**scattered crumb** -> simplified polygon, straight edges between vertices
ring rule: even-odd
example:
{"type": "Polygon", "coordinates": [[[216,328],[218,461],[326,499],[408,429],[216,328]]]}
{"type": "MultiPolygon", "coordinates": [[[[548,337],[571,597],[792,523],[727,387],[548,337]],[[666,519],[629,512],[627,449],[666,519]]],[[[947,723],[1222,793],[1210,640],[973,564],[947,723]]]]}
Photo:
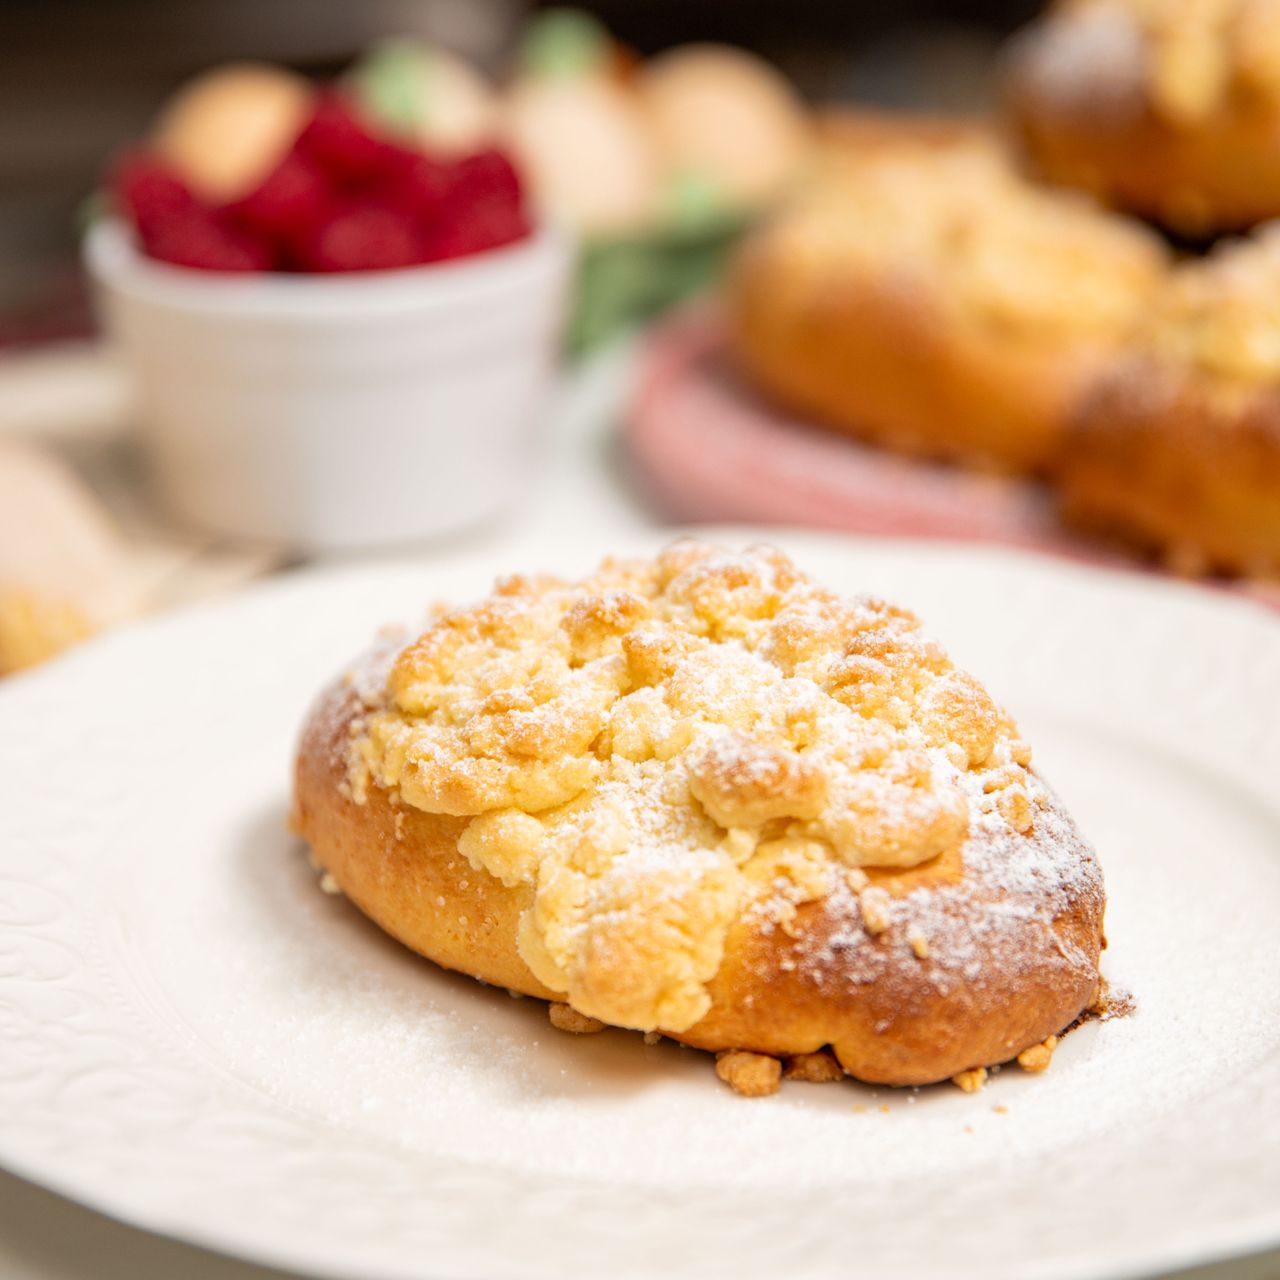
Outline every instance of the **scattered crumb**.
{"type": "Polygon", "coordinates": [[[1008,1115],[1008,1107],[1002,1104],[997,1104],[992,1109],[996,1114],[1003,1115],[1008,1115]]]}
{"type": "Polygon", "coordinates": [[[907,940],[915,956],[922,960],[927,958],[929,954],[929,948],[928,941],[923,931],[918,924],[913,923],[909,927],[907,933],[907,940]]]}
{"type": "Polygon", "coordinates": [[[559,1030],[574,1034],[589,1034],[602,1031],[606,1024],[597,1019],[582,1014],[567,1003],[551,1002],[548,1007],[549,1019],[552,1025],[559,1030]]]}
{"type": "Polygon", "coordinates": [[[326,871],[322,875],[319,882],[319,887],[325,894],[332,895],[341,895],[341,889],[337,880],[331,873],[326,871]]]}
{"type": "Polygon", "coordinates": [[[781,1077],[781,1063],[778,1059],[764,1055],[741,1051],[729,1051],[717,1055],[716,1074],[741,1096],[748,1097],[768,1096],[778,1091],[781,1077]]]}
{"type": "Polygon", "coordinates": [[[1136,1008],[1136,1000],[1132,993],[1122,988],[1113,987],[1103,979],[1097,999],[1087,1012],[1096,1019],[1103,1022],[1130,1015],[1136,1008]]]}
{"type": "Polygon", "coordinates": [[[890,923],[891,900],[887,891],[882,888],[868,885],[859,892],[859,903],[864,927],[868,933],[875,935],[884,931],[890,923]]]}
{"type": "Polygon", "coordinates": [[[952,1077],[952,1082],[960,1088],[964,1093],[975,1093],[984,1087],[988,1074],[986,1067],[978,1067],[963,1071],[952,1077]]]}
{"type": "Polygon", "coordinates": [[[974,1132],[973,1126],[969,1125],[965,1125],[963,1131],[966,1134],[972,1135],[974,1132]]]}
{"type": "Polygon", "coordinates": [[[833,1082],[843,1079],[844,1073],[838,1061],[833,1054],[825,1050],[797,1055],[786,1059],[783,1074],[786,1079],[817,1083],[833,1082]]]}
{"type": "Polygon", "coordinates": [[[644,1033],[643,1039],[645,1044],[650,1046],[658,1044],[663,1038],[660,1033],[653,1031],[649,1031],[644,1033]]]}
{"type": "Polygon", "coordinates": [[[1022,1051],[1017,1057],[1018,1065],[1025,1071],[1031,1073],[1041,1073],[1049,1067],[1058,1042],[1058,1036],[1050,1036],[1043,1042],[1022,1051]]]}
{"type": "Polygon", "coordinates": [[[882,1114],[890,1114],[891,1110],[890,1105],[881,1103],[878,1109],[882,1114]]]}
{"type": "Polygon", "coordinates": [[[865,1105],[861,1103],[856,1103],[852,1109],[855,1114],[866,1114],[866,1109],[865,1105]]]}

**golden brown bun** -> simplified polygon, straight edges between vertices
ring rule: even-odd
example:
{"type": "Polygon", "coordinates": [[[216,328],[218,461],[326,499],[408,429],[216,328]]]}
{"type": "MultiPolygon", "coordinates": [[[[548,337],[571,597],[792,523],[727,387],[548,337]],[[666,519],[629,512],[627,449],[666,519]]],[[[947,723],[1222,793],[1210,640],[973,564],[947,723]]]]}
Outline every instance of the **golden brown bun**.
{"type": "Polygon", "coordinates": [[[1179,264],[1152,305],[1139,344],[1086,401],[1067,443],[1060,476],[1064,511],[1075,523],[1116,533],[1158,551],[1184,572],[1215,570],[1258,577],[1280,573],[1280,348],[1280,225],[1268,224],[1242,239],[1221,242],[1209,255],[1179,264]]]}
{"type": "Polygon", "coordinates": [[[1166,252],[1145,230],[1065,196],[1037,191],[1017,176],[992,137],[977,128],[924,121],[915,126],[852,118],[827,130],[837,154],[819,185],[746,240],[731,275],[727,316],[736,363],[748,381],[792,412],[901,451],[1020,472],[1044,470],[1092,377],[1124,338],[1165,268],[1166,252]]]}
{"type": "Polygon", "coordinates": [[[1147,357],[1136,357],[1119,369],[1090,397],[1069,440],[1059,477],[1064,517],[1084,529],[1116,535],[1160,554],[1171,566],[1185,572],[1217,571],[1255,577],[1280,576],[1280,387],[1232,388],[1213,375],[1147,357]]]}
{"type": "Polygon", "coordinates": [[[1197,238],[1246,227],[1280,214],[1280,101],[1273,92],[1278,21],[1272,16],[1269,31],[1248,29],[1269,6],[1256,0],[1224,0],[1211,6],[1167,5],[1164,11],[1115,0],[1111,3],[1063,3],[1014,39],[1007,58],[1006,96],[1011,122],[1030,161],[1043,177],[1088,191],[1118,208],[1161,222],[1175,232],[1197,238]],[[1199,15],[1208,21],[1203,31],[1193,21],[1199,15]]]}
{"type": "Polygon", "coordinates": [[[926,292],[898,288],[890,280],[836,283],[802,315],[779,308],[773,280],[789,269],[764,238],[747,245],[737,264],[730,306],[731,333],[739,367],[758,389],[796,415],[911,455],[981,465],[1012,472],[1040,470],[1052,454],[1094,362],[1086,359],[1075,367],[1054,351],[1009,349],[997,336],[957,330],[940,301],[926,292]]]}
{"type": "MultiPolygon", "coordinates": [[[[784,865],[757,855],[743,865],[745,896],[735,904],[696,1021],[653,1028],[695,1047],[793,1056],[831,1045],[845,1071],[866,1081],[906,1085],[927,1083],[1009,1059],[1071,1023],[1097,996],[1104,898],[1098,862],[1054,797],[1036,783],[1034,809],[1014,829],[993,810],[958,843],[913,867],[833,870],[819,895],[796,894],[778,910],[784,865]]],[[[370,722],[384,712],[389,673],[418,662],[412,645],[398,653],[394,646],[321,694],[304,727],[297,758],[293,824],[343,892],[384,929],[427,958],[493,984],[538,997],[565,1000],[565,989],[540,980],[529,967],[522,927],[536,897],[533,882],[505,883],[458,850],[471,818],[426,812],[371,778],[352,773],[353,743],[367,742],[370,722]]],[[[580,1003],[609,999],[608,975],[640,983],[656,936],[646,933],[624,904],[610,920],[593,920],[595,975],[580,1003]]],[[[960,708],[971,687],[947,683],[953,705],[960,708]]],[[[474,636],[474,613],[446,627],[474,636]]],[[[1020,769],[1003,755],[1002,778],[1020,769]]]]}
{"type": "MultiPolygon", "coordinates": [[[[871,875],[896,899],[915,892],[919,915],[932,921],[934,934],[923,960],[912,950],[907,917],[872,937],[862,927],[858,896],[845,886],[819,902],[802,904],[789,934],[752,925],[749,911],[731,930],[720,970],[709,985],[713,1007],[699,1022],[671,1037],[705,1050],[742,1049],[788,1057],[831,1045],[847,1073],[870,1082],[909,1086],[943,1080],[972,1067],[1003,1062],[1069,1025],[1096,997],[1104,899],[1098,864],[1059,807],[1025,850],[1007,850],[1012,866],[965,870],[958,855],[906,871],[871,875]],[[1054,839],[1068,841],[1073,855],[1069,876],[1012,888],[1037,860],[1035,845],[1054,839]]],[[[323,694],[306,724],[297,760],[294,824],[320,863],[359,909],[410,948],[445,967],[527,995],[562,1000],[531,973],[516,949],[518,922],[533,896],[526,887],[509,888],[459,855],[456,840],[466,821],[392,804],[388,793],[375,788],[361,806],[346,791],[346,752],[351,726],[365,711],[355,692],[338,684],[323,694]]]]}

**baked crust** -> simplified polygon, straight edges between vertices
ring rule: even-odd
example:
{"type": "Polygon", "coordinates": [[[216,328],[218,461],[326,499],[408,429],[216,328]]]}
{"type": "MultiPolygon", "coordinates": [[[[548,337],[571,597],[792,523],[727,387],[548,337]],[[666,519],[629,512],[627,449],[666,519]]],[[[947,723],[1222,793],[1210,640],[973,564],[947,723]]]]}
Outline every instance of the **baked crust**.
{"type": "Polygon", "coordinates": [[[1150,354],[1133,357],[1097,388],[1082,410],[1068,442],[1059,477],[1062,512],[1069,522],[1092,532],[1112,535],[1155,553],[1178,571],[1196,574],[1213,571],[1259,578],[1280,576],[1280,388],[1226,382],[1219,376],[1150,354]]]}
{"type": "Polygon", "coordinates": [[[1108,203],[1158,222],[1193,239],[1247,227],[1280,214],[1280,97],[1274,92],[1280,61],[1280,9],[1270,0],[1222,0],[1196,5],[1152,5],[1139,0],[1073,0],[1058,5],[1012,40],[1006,60],[1005,84],[1009,118],[1028,157],[1040,174],[1054,181],[1088,190],[1108,203]]]}
{"type": "Polygon", "coordinates": [[[1210,570],[1261,577],[1280,574],[1280,352],[1274,336],[1280,331],[1280,226],[1271,223],[1242,239],[1223,242],[1205,257],[1180,264],[1154,301],[1140,344],[1108,376],[1085,403],[1067,442],[1060,478],[1064,514],[1076,524],[1115,533],[1162,554],[1176,567],[1189,573],[1210,570]]]}
{"type": "Polygon", "coordinates": [[[1059,193],[1036,190],[1016,174],[993,137],[979,129],[925,122],[918,128],[853,119],[827,131],[834,140],[827,178],[789,209],[746,239],[730,276],[727,320],[736,363],[748,381],[783,406],[813,420],[907,453],[977,464],[1013,473],[1045,470],[1085,389],[1124,339],[1166,267],[1166,252],[1146,230],[1059,193]]]}
{"type": "MultiPolygon", "coordinates": [[[[788,861],[757,853],[742,865],[742,891],[725,926],[713,969],[702,981],[703,1003],[657,1005],[680,1013],[696,1008],[687,1022],[609,1020],[656,1030],[695,1047],[793,1057],[831,1045],[844,1070],[867,1081],[919,1085],[1009,1059],[1071,1023],[1097,996],[1104,896],[1098,862],[1054,797],[1034,779],[1035,815],[975,817],[964,837],[913,865],[885,868],[824,864],[816,891],[788,861]]],[[[535,878],[502,880],[459,850],[473,817],[427,812],[358,767],[371,723],[387,705],[388,676],[414,647],[389,644],[322,694],[304,725],[297,757],[293,825],[343,892],[383,928],[434,962],[524,994],[563,1001],[566,991],[535,973],[528,963],[528,920],[541,891],[535,878]]],[[[594,946],[617,949],[601,971],[640,988],[656,935],[645,933],[624,905],[594,938],[594,946]]],[[[606,999],[598,975],[575,1005],[606,999]]],[[[759,802],[761,772],[753,767],[749,793],[759,802]]],[[[599,1017],[596,1005],[579,1011],[599,1017]]]]}

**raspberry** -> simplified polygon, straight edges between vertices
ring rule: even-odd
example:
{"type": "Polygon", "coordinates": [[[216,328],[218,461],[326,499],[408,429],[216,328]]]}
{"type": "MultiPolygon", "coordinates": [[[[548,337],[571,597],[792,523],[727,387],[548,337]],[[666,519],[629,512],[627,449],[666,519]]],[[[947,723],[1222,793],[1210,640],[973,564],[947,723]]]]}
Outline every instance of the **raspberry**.
{"type": "Polygon", "coordinates": [[[141,150],[124,153],[114,164],[109,179],[109,187],[117,205],[143,233],[158,228],[173,217],[188,213],[196,207],[196,200],[189,189],[166,162],[156,154],[141,150]]]}
{"type": "Polygon", "coordinates": [[[399,147],[388,147],[388,171],[378,190],[387,203],[408,213],[422,226],[429,226],[439,219],[451,197],[453,189],[453,172],[451,166],[421,152],[399,147]]]}
{"type": "Polygon", "coordinates": [[[391,157],[389,144],[371,134],[352,109],[340,96],[330,93],[322,97],[312,117],[301,133],[296,144],[298,151],[320,169],[322,173],[338,185],[355,186],[380,179],[386,174],[391,157]]]}
{"type": "Polygon", "coordinates": [[[453,165],[451,198],[456,205],[468,206],[485,202],[493,202],[516,210],[521,205],[523,196],[521,180],[514,166],[505,153],[496,149],[489,149],[462,158],[453,165]]]}
{"type": "Polygon", "coordinates": [[[290,153],[252,193],[227,208],[226,212],[232,224],[287,247],[297,244],[306,233],[319,223],[330,201],[329,188],[322,175],[313,163],[295,151],[290,153]]]}
{"type": "Polygon", "coordinates": [[[449,167],[440,223],[427,234],[426,260],[439,261],[460,257],[509,244],[526,236],[531,228],[523,209],[522,185],[515,168],[503,152],[492,149],[462,158],[449,167]]]}
{"type": "Polygon", "coordinates": [[[421,240],[413,220],[401,210],[372,204],[348,206],[332,214],[315,228],[302,247],[299,264],[306,270],[321,272],[340,272],[391,269],[422,262],[423,250],[421,240]]]}
{"type": "Polygon", "coordinates": [[[273,265],[269,249],[259,240],[224,224],[206,210],[192,209],[171,217],[164,223],[142,231],[144,247],[150,257],[169,263],[194,269],[224,272],[250,272],[270,270],[273,265]]]}
{"type": "Polygon", "coordinates": [[[442,261],[461,257],[504,246],[526,237],[532,228],[522,210],[498,200],[487,200],[457,212],[427,237],[424,255],[425,261],[442,261]]]}

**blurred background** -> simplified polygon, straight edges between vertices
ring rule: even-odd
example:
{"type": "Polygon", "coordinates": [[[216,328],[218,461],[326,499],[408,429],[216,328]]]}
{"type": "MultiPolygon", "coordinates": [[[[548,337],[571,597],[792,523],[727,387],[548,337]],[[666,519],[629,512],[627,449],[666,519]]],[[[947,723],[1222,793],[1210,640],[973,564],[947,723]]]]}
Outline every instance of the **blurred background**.
{"type": "MultiPolygon", "coordinates": [[[[78,210],[102,172],[105,157],[145,132],[160,103],[190,76],[222,60],[268,59],[319,77],[338,73],[371,42],[389,35],[418,36],[461,53],[496,76],[509,66],[526,20],[540,6],[500,0],[216,0],[2,0],[0,15],[0,342],[12,344],[85,331],[90,321],[77,263],[78,210]]],[[[861,0],[792,0],[785,4],[708,0],[597,0],[582,7],[596,13],[622,42],[645,56],[688,41],[725,41],[757,51],[776,63],[810,100],[963,110],[981,109],[990,100],[989,58],[1002,37],[1037,11],[1033,0],[861,0]]]]}
{"type": "Polygon", "coordinates": [[[592,0],[571,8],[514,0],[2,0],[0,42],[0,674],[35,664],[107,626],[321,556],[591,525],[600,530],[730,521],[996,543],[1219,582],[1275,600],[1280,541],[1280,219],[1280,0],[898,0],[893,5],[839,0],[592,0]],[[1180,401],[1130,413],[1157,369],[1180,401]]]}

